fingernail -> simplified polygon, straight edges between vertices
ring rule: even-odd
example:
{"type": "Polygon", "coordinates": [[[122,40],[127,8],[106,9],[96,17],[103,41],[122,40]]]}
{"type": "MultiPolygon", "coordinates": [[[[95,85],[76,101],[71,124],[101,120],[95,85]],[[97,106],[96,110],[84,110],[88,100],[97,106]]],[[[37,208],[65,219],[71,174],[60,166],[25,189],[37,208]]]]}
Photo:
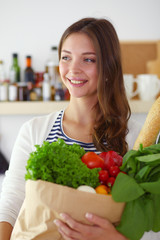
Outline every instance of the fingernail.
{"type": "Polygon", "coordinates": [[[53,221],[56,226],[59,226],[59,221],[56,219],[53,221]]]}
{"type": "Polygon", "coordinates": [[[90,213],[86,213],[85,217],[86,215],[86,218],[91,219],[92,219],[93,215],[90,213]]]}
{"type": "Polygon", "coordinates": [[[60,212],[60,216],[64,221],[65,219],[65,214],[61,213],[60,212]]]}

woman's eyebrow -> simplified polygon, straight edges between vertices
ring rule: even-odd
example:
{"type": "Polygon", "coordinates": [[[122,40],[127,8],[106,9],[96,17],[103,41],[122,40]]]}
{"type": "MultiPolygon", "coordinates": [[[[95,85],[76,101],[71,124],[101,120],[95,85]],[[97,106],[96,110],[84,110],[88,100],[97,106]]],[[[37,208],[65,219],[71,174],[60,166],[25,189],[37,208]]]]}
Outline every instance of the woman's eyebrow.
{"type": "MultiPolygon", "coordinates": [[[[83,55],[96,55],[95,52],[85,52],[83,53],[81,54],[83,55]]],[[[61,51],[69,54],[71,54],[71,52],[67,50],[63,50],[61,51]]]]}
{"type": "Polygon", "coordinates": [[[71,54],[71,52],[67,50],[63,50],[61,51],[67,53],[71,54]]]}
{"type": "Polygon", "coordinates": [[[83,55],[96,55],[95,52],[85,52],[83,53],[81,54],[83,55]]]}

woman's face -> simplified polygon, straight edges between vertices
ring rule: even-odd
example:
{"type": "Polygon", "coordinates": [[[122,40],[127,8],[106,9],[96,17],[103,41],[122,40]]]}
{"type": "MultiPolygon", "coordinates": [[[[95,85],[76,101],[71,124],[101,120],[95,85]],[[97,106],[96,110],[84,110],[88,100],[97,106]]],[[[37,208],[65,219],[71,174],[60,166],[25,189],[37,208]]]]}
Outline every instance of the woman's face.
{"type": "Polygon", "coordinates": [[[77,98],[84,97],[89,97],[97,95],[97,87],[98,77],[96,57],[95,49],[92,41],[86,34],[82,33],[73,33],[67,37],[62,46],[61,53],[61,57],[59,65],[60,73],[63,82],[68,89],[71,95],[72,96],[77,98]]]}

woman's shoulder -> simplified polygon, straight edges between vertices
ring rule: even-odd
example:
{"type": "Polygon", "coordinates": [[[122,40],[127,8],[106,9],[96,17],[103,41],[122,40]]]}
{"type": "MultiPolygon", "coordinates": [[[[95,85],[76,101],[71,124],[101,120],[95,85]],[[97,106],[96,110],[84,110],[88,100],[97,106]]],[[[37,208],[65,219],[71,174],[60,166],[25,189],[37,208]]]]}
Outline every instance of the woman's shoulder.
{"type": "Polygon", "coordinates": [[[26,135],[27,133],[27,136],[30,136],[34,143],[39,144],[37,143],[42,143],[47,137],[52,127],[58,116],[61,111],[56,111],[58,112],[53,112],[49,114],[45,115],[39,116],[34,117],[27,121],[23,124],[20,130],[20,136],[26,135]]]}
{"type": "Polygon", "coordinates": [[[25,123],[27,124],[31,124],[29,125],[36,124],[34,125],[38,124],[42,124],[40,123],[44,124],[45,122],[47,123],[51,121],[52,122],[55,120],[61,111],[56,111],[58,112],[53,112],[49,114],[45,115],[37,116],[32,118],[25,123]]]}

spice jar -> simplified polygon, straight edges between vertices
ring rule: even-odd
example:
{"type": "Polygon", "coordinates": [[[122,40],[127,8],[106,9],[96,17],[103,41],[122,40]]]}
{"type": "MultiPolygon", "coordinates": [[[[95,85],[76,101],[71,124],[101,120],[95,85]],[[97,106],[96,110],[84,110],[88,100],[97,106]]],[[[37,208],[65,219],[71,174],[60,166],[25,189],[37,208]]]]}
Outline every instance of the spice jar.
{"type": "Polygon", "coordinates": [[[17,101],[18,99],[18,93],[17,88],[18,90],[17,85],[18,84],[10,84],[9,86],[8,97],[9,101],[17,101]]]}
{"type": "Polygon", "coordinates": [[[21,101],[27,101],[28,99],[28,88],[27,83],[23,82],[19,82],[18,85],[18,100],[21,101]]]}
{"type": "Polygon", "coordinates": [[[8,101],[8,83],[6,82],[2,83],[4,84],[0,84],[0,101],[8,101]]]}

